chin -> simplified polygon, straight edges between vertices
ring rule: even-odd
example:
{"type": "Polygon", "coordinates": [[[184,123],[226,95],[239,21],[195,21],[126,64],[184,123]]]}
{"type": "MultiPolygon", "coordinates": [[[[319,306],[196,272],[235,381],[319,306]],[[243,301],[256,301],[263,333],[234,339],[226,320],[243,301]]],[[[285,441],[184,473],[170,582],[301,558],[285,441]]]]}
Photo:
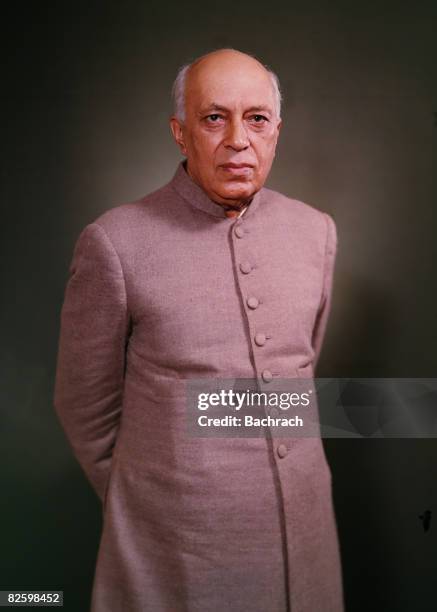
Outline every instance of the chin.
{"type": "Polygon", "coordinates": [[[221,198],[236,200],[249,198],[253,196],[257,190],[255,186],[251,182],[250,184],[236,185],[231,185],[223,186],[217,191],[221,198]]]}

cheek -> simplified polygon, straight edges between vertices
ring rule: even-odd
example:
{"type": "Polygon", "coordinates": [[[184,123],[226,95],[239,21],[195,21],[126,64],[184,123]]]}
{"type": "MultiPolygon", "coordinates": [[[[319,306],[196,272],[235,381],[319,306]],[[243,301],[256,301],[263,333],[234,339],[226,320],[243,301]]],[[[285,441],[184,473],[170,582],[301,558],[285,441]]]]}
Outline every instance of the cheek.
{"type": "Polygon", "coordinates": [[[261,138],[260,146],[265,163],[268,163],[273,157],[275,152],[277,140],[276,136],[269,134],[261,138]]]}
{"type": "Polygon", "coordinates": [[[217,148],[220,142],[220,138],[218,134],[210,133],[205,134],[201,133],[193,136],[193,144],[196,152],[198,156],[201,160],[211,159],[214,155],[217,148]]]}
{"type": "Polygon", "coordinates": [[[276,144],[273,138],[270,136],[257,135],[257,138],[253,142],[253,146],[260,165],[261,166],[268,164],[272,157],[274,153],[276,144]]]}

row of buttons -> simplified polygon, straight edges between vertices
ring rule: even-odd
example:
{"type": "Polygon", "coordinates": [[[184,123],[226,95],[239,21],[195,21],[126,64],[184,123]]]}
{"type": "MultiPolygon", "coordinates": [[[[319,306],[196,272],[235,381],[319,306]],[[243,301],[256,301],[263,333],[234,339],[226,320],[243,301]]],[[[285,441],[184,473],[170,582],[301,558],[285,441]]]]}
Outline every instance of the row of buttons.
{"type": "MultiPolygon", "coordinates": [[[[257,346],[262,347],[266,342],[267,338],[266,334],[260,332],[256,334],[254,339],[257,346]]],[[[248,298],[246,303],[249,308],[253,310],[257,308],[259,304],[259,300],[254,296],[248,298]]],[[[273,376],[270,370],[267,369],[262,372],[262,377],[265,382],[269,382],[272,380],[273,376]]]]}
{"type": "MultiPolygon", "coordinates": [[[[258,299],[254,296],[247,297],[246,303],[249,309],[253,310],[257,309],[260,303],[258,299]]],[[[257,346],[262,347],[266,342],[267,338],[266,334],[260,332],[256,334],[254,339],[257,346]]],[[[252,271],[253,267],[250,262],[245,261],[239,264],[240,271],[244,274],[248,274],[252,271]]],[[[276,450],[277,454],[280,458],[284,458],[289,453],[285,444],[279,444],[276,450]]],[[[271,371],[267,369],[264,369],[261,375],[264,382],[269,382],[273,379],[273,375],[271,371]]],[[[237,238],[243,238],[245,232],[241,225],[236,225],[234,232],[237,238]]]]}
{"type": "MultiPolygon", "coordinates": [[[[252,310],[256,310],[261,302],[255,296],[251,296],[246,299],[246,303],[248,307],[252,310]]],[[[265,345],[267,338],[266,334],[260,332],[256,334],[254,339],[257,346],[261,347],[265,345]]],[[[243,274],[248,274],[252,271],[253,267],[251,263],[246,261],[241,263],[239,267],[243,274]]],[[[267,369],[262,372],[262,379],[266,382],[270,382],[273,378],[273,373],[267,369]]],[[[245,234],[245,232],[241,225],[237,225],[234,230],[236,236],[241,239],[245,234]]]]}

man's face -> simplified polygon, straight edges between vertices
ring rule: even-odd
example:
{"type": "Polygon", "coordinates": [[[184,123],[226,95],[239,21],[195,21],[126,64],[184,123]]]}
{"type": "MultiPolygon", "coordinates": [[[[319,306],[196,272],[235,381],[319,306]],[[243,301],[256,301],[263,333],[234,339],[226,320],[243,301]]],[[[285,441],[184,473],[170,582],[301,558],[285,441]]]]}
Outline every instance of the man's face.
{"type": "Polygon", "coordinates": [[[211,199],[221,204],[239,205],[251,199],[255,193],[261,189],[269,173],[274,157],[281,122],[277,114],[274,91],[269,74],[256,60],[238,52],[223,51],[213,53],[191,68],[187,76],[185,106],[185,121],[182,123],[172,116],[171,127],[176,141],[187,158],[187,170],[191,177],[208,195],[211,199]]]}

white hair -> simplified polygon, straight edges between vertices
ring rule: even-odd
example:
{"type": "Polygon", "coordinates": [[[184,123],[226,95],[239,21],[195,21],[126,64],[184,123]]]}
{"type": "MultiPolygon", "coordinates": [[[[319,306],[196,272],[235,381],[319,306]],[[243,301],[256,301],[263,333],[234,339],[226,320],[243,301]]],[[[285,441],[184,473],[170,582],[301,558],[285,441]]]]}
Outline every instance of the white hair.
{"type": "MultiPolygon", "coordinates": [[[[187,75],[191,67],[207,55],[207,54],[200,57],[190,63],[186,64],[179,68],[177,75],[172,88],[172,93],[174,108],[174,114],[178,120],[182,122],[185,121],[185,103],[186,81],[187,75]]],[[[278,77],[267,65],[263,65],[270,77],[275,99],[277,117],[280,118],[282,96],[278,77]]],[[[255,57],[249,54],[245,54],[254,59],[258,61],[255,57]]],[[[226,49],[230,51],[234,49],[226,49]]]]}

